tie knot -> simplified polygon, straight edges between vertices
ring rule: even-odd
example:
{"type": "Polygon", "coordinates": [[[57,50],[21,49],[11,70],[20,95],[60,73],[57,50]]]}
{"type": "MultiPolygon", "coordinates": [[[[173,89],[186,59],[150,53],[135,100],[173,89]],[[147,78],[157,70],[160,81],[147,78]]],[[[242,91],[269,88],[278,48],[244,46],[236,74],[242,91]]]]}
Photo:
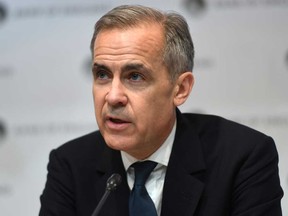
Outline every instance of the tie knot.
{"type": "Polygon", "coordinates": [[[145,161],[143,162],[137,162],[133,164],[132,163],[132,167],[134,167],[135,175],[135,180],[134,185],[137,186],[144,186],[146,181],[150,174],[153,170],[156,167],[157,163],[152,161],[145,161]]]}

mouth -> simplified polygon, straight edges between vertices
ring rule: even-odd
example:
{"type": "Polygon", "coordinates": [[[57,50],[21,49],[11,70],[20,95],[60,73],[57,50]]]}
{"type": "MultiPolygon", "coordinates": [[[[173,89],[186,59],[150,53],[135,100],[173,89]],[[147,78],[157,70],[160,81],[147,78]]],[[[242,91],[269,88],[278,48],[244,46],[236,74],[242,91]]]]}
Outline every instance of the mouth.
{"type": "Polygon", "coordinates": [[[117,116],[107,116],[106,119],[106,125],[110,130],[115,131],[113,130],[117,131],[121,131],[127,129],[131,122],[125,119],[116,117],[117,116]]]}
{"type": "Polygon", "coordinates": [[[108,119],[108,120],[116,124],[118,124],[129,123],[127,121],[117,118],[113,118],[111,117],[109,118],[108,119]]]}

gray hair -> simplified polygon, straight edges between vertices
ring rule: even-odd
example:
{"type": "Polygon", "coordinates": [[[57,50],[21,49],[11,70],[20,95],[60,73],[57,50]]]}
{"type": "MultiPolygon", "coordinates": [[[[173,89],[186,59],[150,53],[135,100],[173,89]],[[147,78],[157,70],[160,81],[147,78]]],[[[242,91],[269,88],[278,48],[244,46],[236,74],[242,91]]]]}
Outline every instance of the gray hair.
{"type": "Polygon", "coordinates": [[[194,64],[194,47],[189,30],[188,24],[183,16],[174,12],[164,12],[148,7],[137,5],[122,5],[124,6],[119,6],[113,9],[100,18],[95,25],[94,32],[91,42],[90,47],[93,56],[94,54],[94,45],[96,38],[100,31],[110,29],[117,28],[124,29],[131,28],[144,23],[157,23],[163,27],[165,41],[163,49],[163,60],[172,80],[174,80],[182,73],[188,71],[192,71],[194,64]]]}

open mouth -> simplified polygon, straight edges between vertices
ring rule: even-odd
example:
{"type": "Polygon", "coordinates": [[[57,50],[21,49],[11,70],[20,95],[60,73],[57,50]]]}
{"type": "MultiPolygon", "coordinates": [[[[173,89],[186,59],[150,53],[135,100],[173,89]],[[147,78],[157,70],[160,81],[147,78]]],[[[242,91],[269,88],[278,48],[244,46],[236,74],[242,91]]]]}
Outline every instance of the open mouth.
{"type": "Polygon", "coordinates": [[[120,132],[125,130],[129,127],[131,122],[128,122],[130,121],[124,118],[116,118],[119,116],[106,116],[106,123],[105,123],[108,129],[112,131],[115,131],[120,132]]]}
{"type": "Polygon", "coordinates": [[[127,123],[127,122],[120,119],[114,118],[109,118],[109,122],[110,121],[117,124],[127,123]]]}

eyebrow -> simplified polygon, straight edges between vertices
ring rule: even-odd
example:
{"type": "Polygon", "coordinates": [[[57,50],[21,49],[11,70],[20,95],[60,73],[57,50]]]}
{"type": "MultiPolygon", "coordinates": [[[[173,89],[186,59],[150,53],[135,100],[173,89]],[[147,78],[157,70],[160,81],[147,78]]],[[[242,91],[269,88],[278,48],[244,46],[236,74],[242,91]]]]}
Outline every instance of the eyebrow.
{"type": "Polygon", "coordinates": [[[94,70],[99,69],[109,70],[110,71],[108,67],[102,64],[94,63],[92,67],[92,71],[96,71],[94,70]]]}
{"type": "MultiPolygon", "coordinates": [[[[138,70],[139,71],[149,71],[149,69],[142,64],[140,63],[129,63],[125,65],[121,68],[122,73],[124,71],[138,70]]],[[[97,69],[102,69],[106,70],[111,71],[106,65],[98,63],[95,62],[92,67],[92,71],[95,71],[97,69]]]]}
{"type": "Polygon", "coordinates": [[[137,63],[130,63],[126,65],[123,65],[125,66],[120,69],[123,71],[138,70],[144,71],[142,70],[147,70],[147,69],[143,64],[137,63]]]}

